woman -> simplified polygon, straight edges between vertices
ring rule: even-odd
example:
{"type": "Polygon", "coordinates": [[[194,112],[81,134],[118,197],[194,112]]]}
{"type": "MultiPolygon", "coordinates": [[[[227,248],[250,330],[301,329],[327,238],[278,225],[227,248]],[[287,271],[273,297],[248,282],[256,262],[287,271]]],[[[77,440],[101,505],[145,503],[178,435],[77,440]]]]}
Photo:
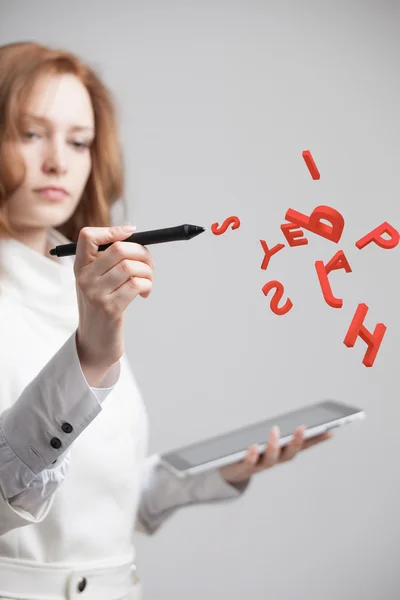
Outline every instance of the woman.
{"type": "Polygon", "coordinates": [[[177,508],[197,503],[228,500],[241,496],[253,474],[293,458],[300,450],[331,437],[328,433],[305,443],[302,427],[297,428],[292,443],[280,452],[278,429],[271,430],[266,451],[261,457],[253,445],[242,462],[179,481],[161,466],[157,454],[146,458],[148,433],[147,417],[141,394],[123,350],[123,312],[138,295],[145,298],[151,294],[154,264],[147,247],[123,242],[130,234],[111,224],[110,208],[123,194],[123,167],[112,96],[96,73],[74,55],[32,43],[16,43],[0,47],[0,369],[0,598],[82,598],[99,600],[136,599],[141,598],[141,584],[135,568],[134,529],[153,534],[177,508]],[[76,257],[51,257],[48,251],[57,244],[78,242],[76,257]],[[97,253],[97,246],[107,241],[115,242],[105,252],[97,253]]]}

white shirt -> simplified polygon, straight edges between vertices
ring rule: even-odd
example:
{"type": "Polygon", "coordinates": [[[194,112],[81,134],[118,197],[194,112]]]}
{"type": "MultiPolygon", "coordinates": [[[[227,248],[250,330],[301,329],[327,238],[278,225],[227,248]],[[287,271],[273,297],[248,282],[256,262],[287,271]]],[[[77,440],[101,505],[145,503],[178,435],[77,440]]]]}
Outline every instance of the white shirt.
{"type": "MultiPolygon", "coordinates": [[[[91,561],[95,565],[107,559],[124,560],[135,555],[133,537],[135,529],[151,534],[179,507],[201,502],[210,502],[237,498],[247,485],[235,487],[226,483],[217,470],[181,479],[175,477],[161,465],[157,454],[146,458],[148,441],[148,420],[142,396],[125,354],[96,389],[89,386],[82,371],[76,349],[76,333],[79,317],[73,268],[75,256],[53,259],[42,255],[13,238],[0,239],[0,557],[33,561],[39,564],[55,563],[68,565],[91,561]]],[[[71,241],[52,228],[49,238],[53,246],[71,241]]]]}

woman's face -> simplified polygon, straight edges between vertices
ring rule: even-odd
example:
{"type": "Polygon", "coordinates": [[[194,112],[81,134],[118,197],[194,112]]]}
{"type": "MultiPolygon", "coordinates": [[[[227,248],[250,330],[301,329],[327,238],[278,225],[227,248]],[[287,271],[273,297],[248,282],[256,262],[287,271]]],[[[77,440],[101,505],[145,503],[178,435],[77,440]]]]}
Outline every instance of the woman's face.
{"type": "Polygon", "coordinates": [[[74,75],[65,74],[42,77],[37,81],[24,111],[22,132],[16,148],[24,160],[26,169],[24,181],[8,200],[9,218],[14,228],[22,232],[29,229],[31,233],[60,225],[67,221],[74,212],[79,202],[90,173],[91,165],[90,145],[94,137],[94,115],[90,97],[85,87],[74,75]],[[63,188],[65,193],[50,191],[52,186],[63,188]]]}

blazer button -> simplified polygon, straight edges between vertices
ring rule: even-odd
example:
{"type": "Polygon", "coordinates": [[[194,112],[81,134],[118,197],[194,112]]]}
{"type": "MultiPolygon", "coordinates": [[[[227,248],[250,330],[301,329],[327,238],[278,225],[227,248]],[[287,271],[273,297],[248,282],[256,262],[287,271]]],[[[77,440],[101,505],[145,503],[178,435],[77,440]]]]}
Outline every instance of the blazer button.
{"type": "Polygon", "coordinates": [[[81,581],[79,583],[77,587],[77,590],[80,592],[84,591],[84,590],[86,587],[87,581],[85,577],[83,577],[81,581]]]}
{"type": "Polygon", "coordinates": [[[59,438],[53,437],[50,442],[51,446],[56,449],[59,449],[62,445],[62,444],[59,438]]]}
{"type": "Polygon", "coordinates": [[[73,427],[68,423],[66,422],[62,424],[61,429],[66,433],[71,433],[73,431],[73,427]]]}

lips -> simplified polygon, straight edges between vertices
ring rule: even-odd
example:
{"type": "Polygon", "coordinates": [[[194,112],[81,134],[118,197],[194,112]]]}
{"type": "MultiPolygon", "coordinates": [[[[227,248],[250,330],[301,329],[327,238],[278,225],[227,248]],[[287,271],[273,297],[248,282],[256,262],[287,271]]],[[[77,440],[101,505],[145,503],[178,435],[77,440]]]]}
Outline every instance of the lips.
{"type": "Polygon", "coordinates": [[[45,186],[47,187],[40,188],[37,190],[36,191],[43,193],[52,191],[64,194],[65,195],[67,195],[68,191],[64,188],[57,186],[45,186]]]}
{"type": "Polygon", "coordinates": [[[42,196],[46,197],[53,200],[59,200],[65,198],[68,194],[68,192],[63,188],[56,186],[47,186],[36,190],[34,190],[42,196]]]}

